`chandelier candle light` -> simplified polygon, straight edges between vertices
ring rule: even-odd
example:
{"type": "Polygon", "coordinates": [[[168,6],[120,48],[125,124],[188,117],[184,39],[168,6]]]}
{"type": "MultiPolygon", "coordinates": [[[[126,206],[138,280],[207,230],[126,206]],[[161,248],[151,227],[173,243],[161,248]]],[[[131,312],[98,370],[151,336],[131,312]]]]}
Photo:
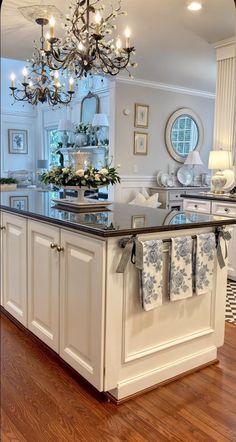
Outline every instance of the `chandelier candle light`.
{"type": "MultiPolygon", "coordinates": [[[[33,105],[46,102],[50,105],[54,106],[59,104],[64,105],[71,103],[74,93],[74,79],[71,77],[68,82],[68,89],[65,93],[65,84],[61,84],[59,78],[59,73],[57,72],[51,73],[46,64],[46,51],[48,47],[48,43],[45,44],[44,30],[44,26],[48,24],[48,19],[36,19],[36,21],[41,27],[41,36],[40,40],[41,44],[40,48],[35,47],[33,57],[29,64],[29,71],[25,66],[22,72],[23,76],[23,80],[21,83],[21,87],[18,88],[15,83],[16,77],[14,73],[11,74],[11,84],[10,86],[11,94],[16,101],[28,102],[33,105]]],[[[52,36],[54,27],[51,22],[50,29],[50,36],[52,36]]]]}
{"type": "Polygon", "coordinates": [[[111,11],[105,17],[104,5],[101,4],[101,0],[77,0],[75,8],[73,11],[74,6],[70,6],[71,15],[67,17],[66,30],[66,38],[64,42],[55,37],[55,21],[52,17],[50,20],[50,37],[47,41],[46,49],[47,63],[51,70],[68,69],[73,72],[77,78],[86,77],[88,73],[116,76],[123,69],[130,73],[128,67],[136,67],[137,63],[131,63],[130,59],[135,50],[130,41],[131,37],[131,33],[128,27],[125,32],[125,45],[118,35],[116,39],[112,36],[116,26],[114,22],[118,16],[126,14],[121,8],[121,0],[117,0],[117,8],[112,7],[111,11]]]}

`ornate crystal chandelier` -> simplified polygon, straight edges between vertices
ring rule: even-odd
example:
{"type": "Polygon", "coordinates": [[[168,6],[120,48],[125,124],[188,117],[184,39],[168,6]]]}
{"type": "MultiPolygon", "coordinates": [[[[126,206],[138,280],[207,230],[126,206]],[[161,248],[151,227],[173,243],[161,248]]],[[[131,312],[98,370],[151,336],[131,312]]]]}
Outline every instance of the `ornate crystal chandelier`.
{"type": "Polygon", "coordinates": [[[65,24],[66,34],[66,38],[64,42],[55,37],[55,21],[52,16],[50,23],[50,32],[47,39],[48,45],[46,52],[47,64],[51,70],[69,69],[74,72],[75,76],[78,78],[86,77],[88,73],[116,76],[122,70],[128,71],[131,77],[128,67],[136,67],[137,63],[130,63],[131,55],[135,53],[135,49],[130,42],[130,30],[126,28],[125,35],[125,41],[123,45],[119,34],[116,39],[112,36],[116,27],[114,22],[118,16],[126,14],[121,8],[121,0],[117,0],[117,7],[115,8],[111,5],[111,11],[106,15],[104,5],[101,5],[101,0],[76,0],[76,7],[70,6],[71,14],[67,18],[67,23],[65,24]]]}
{"type": "Polygon", "coordinates": [[[48,69],[46,61],[46,50],[45,45],[46,43],[44,35],[44,26],[48,23],[48,19],[39,18],[35,20],[41,27],[40,48],[35,47],[32,59],[28,60],[29,66],[24,68],[22,72],[23,76],[23,80],[20,82],[21,86],[17,87],[15,84],[16,77],[14,73],[11,74],[11,87],[10,85],[11,94],[16,101],[27,102],[34,105],[47,102],[48,104],[53,106],[58,105],[65,105],[70,103],[74,94],[74,80],[72,76],[68,82],[68,90],[66,91],[65,83],[61,83],[58,72],[53,73],[48,69]]]}

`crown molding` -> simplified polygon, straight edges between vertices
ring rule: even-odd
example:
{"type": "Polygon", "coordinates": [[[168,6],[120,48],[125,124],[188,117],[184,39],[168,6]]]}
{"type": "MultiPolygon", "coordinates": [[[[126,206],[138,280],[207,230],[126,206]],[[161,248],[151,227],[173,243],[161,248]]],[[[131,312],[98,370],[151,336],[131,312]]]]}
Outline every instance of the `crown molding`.
{"type": "Polygon", "coordinates": [[[1,110],[1,115],[2,117],[9,116],[20,117],[24,118],[25,117],[36,118],[37,116],[37,111],[34,109],[31,113],[30,111],[18,110],[13,111],[6,108],[1,110]]]}
{"type": "Polygon", "coordinates": [[[224,60],[225,60],[236,57],[236,37],[231,37],[233,38],[226,39],[215,43],[213,46],[216,50],[216,58],[217,62],[224,60]]]}
{"type": "Polygon", "coordinates": [[[171,84],[166,84],[158,82],[141,79],[132,79],[124,77],[119,76],[115,79],[119,83],[128,84],[131,86],[138,86],[161,90],[183,94],[191,95],[195,96],[199,96],[204,98],[215,99],[215,94],[207,91],[198,90],[171,84]]]}
{"type": "Polygon", "coordinates": [[[222,47],[228,46],[236,43],[236,38],[234,35],[233,37],[218,41],[213,44],[212,43],[212,47],[216,49],[222,47]]]}

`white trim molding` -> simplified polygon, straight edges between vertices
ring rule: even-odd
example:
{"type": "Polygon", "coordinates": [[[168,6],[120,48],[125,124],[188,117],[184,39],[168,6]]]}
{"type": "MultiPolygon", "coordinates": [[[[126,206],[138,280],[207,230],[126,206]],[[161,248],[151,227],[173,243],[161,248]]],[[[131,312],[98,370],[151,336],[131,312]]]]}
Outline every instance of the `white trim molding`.
{"type": "Polygon", "coordinates": [[[115,186],[114,189],[114,201],[117,202],[121,202],[126,203],[132,200],[138,192],[142,190],[142,188],[149,189],[147,188],[153,187],[157,184],[156,179],[154,176],[121,176],[121,182],[120,184],[115,186]]]}
{"type": "Polygon", "coordinates": [[[141,79],[132,79],[124,77],[119,76],[115,79],[119,83],[128,84],[132,86],[137,86],[146,87],[154,89],[164,90],[165,91],[196,96],[198,96],[215,100],[215,94],[211,92],[198,90],[180,86],[171,84],[166,84],[158,82],[141,79]]]}
{"type": "Polygon", "coordinates": [[[213,45],[216,50],[216,60],[218,61],[225,60],[231,58],[235,58],[236,56],[236,40],[234,36],[233,38],[227,39],[220,41],[213,45]]]}

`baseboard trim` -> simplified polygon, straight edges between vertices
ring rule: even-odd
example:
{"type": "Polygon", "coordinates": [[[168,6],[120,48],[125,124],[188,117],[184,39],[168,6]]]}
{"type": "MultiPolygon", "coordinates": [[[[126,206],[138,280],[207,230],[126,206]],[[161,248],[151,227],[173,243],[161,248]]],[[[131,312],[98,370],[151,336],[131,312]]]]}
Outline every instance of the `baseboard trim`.
{"type": "Polygon", "coordinates": [[[113,403],[117,405],[120,405],[137,397],[145,394],[158,388],[176,381],[184,377],[188,376],[212,365],[219,363],[219,359],[215,359],[209,362],[205,363],[200,366],[196,368],[191,369],[185,372],[175,376],[167,380],[165,380],[150,387],[148,387],[138,392],[132,394],[124,398],[118,399],[109,392],[105,393],[106,397],[113,403]]]}

